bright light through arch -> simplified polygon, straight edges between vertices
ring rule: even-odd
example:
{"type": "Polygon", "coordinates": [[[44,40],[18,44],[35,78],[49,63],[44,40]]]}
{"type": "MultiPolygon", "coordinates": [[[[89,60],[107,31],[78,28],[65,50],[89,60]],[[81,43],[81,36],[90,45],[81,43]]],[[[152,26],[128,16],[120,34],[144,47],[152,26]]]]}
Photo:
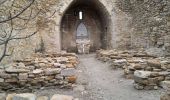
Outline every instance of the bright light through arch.
{"type": "Polygon", "coordinates": [[[83,12],[81,11],[79,11],[79,19],[82,20],[83,18],[83,12]]]}

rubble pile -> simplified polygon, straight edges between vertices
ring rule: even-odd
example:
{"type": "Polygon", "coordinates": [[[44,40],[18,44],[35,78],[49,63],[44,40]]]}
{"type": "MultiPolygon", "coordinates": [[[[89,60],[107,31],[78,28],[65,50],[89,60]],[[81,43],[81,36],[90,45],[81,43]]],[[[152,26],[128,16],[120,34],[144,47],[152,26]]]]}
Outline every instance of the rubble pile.
{"type": "Polygon", "coordinates": [[[31,93],[23,93],[19,94],[13,93],[9,94],[1,93],[0,96],[0,100],[80,100],[78,98],[74,98],[74,97],[70,95],[57,94],[51,95],[53,96],[47,95],[38,95],[31,93]]]}
{"type": "Polygon", "coordinates": [[[162,83],[161,81],[161,86],[166,90],[165,94],[161,95],[160,100],[170,100],[170,81],[163,81],[162,83]]]}
{"type": "Polygon", "coordinates": [[[43,87],[53,86],[66,87],[71,87],[74,82],[75,84],[76,78],[76,67],[78,63],[78,59],[75,53],[49,53],[47,54],[36,54],[33,56],[29,58],[27,58],[23,60],[17,60],[2,69],[0,69],[0,87],[1,91],[16,91],[17,89],[20,90],[28,90],[37,89],[43,87]]]}
{"type": "MultiPolygon", "coordinates": [[[[134,87],[139,90],[145,89],[146,90],[158,89],[158,87],[161,87],[161,83],[164,82],[166,76],[170,75],[170,72],[158,72],[144,71],[135,71],[134,76],[134,87]]],[[[169,82],[170,82],[170,81],[166,81],[169,82]]]]}
{"type": "Polygon", "coordinates": [[[104,62],[108,62],[111,63],[111,67],[115,69],[118,68],[120,68],[124,70],[124,74],[125,78],[132,79],[135,81],[134,86],[137,89],[157,89],[159,85],[160,82],[165,81],[170,81],[170,59],[168,58],[160,57],[156,57],[148,54],[144,51],[142,50],[138,52],[139,51],[127,51],[109,50],[101,50],[97,51],[96,58],[104,62]],[[143,76],[143,73],[145,77],[141,76],[138,74],[134,74],[135,72],[138,73],[140,72],[143,76]],[[136,75],[138,76],[135,76],[136,75]]]}

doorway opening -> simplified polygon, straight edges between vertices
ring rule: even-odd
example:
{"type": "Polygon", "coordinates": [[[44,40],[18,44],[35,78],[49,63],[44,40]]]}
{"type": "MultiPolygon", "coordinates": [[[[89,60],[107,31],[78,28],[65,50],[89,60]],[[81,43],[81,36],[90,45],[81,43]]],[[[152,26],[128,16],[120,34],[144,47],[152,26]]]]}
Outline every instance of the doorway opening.
{"type": "Polygon", "coordinates": [[[110,16],[103,4],[97,0],[74,0],[66,10],[62,18],[60,27],[61,37],[61,46],[62,50],[64,50],[68,52],[78,52],[77,42],[75,41],[80,40],[86,40],[90,41],[89,44],[90,45],[89,50],[90,52],[94,52],[99,49],[106,49],[110,47],[111,41],[111,36],[110,25],[111,23],[110,16]]]}

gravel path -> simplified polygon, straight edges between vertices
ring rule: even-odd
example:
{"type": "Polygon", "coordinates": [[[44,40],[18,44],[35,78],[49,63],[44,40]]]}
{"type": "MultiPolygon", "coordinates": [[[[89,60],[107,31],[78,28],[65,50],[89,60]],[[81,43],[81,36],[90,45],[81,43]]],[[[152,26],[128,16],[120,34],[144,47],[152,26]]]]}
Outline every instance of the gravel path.
{"type": "Polygon", "coordinates": [[[76,84],[72,91],[72,89],[56,89],[54,88],[44,89],[36,91],[36,94],[41,95],[48,95],[52,96],[54,94],[60,94],[71,95],[75,97],[79,98],[79,100],[159,100],[160,96],[163,92],[163,90],[151,90],[153,91],[140,90],[140,91],[133,88],[133,80],[130,80],[123,78],[123,71],[121,70],[114,70],[109,67],[109,64],[105,63],[103,63],[95,59],[95,54],[90,54],[88,55],[79,55],[80,63],[78,69],[78,75],[77,86],[76,84]]]}
{"type": "Polygon", "coordinates": [[[105,63],[103,63],[95,59],[95,55],[91,55],[93,54],[89,55],[79,56],[80,60],[80,64],[79,69],[83,71],[79,78],[80,80],[78,81],[82,82],[84,78],[84,84],[86,79],[86,88],[89,94],[89,99],[86,98],[85,100],[159,100],[162,90],[144,91],[146,90],[135,90],[133,87],[133,80],[124,79],[122,75],[123,75],[123,71],[121,70],[114,70],[109,67],[109,64],[105,63]]]}

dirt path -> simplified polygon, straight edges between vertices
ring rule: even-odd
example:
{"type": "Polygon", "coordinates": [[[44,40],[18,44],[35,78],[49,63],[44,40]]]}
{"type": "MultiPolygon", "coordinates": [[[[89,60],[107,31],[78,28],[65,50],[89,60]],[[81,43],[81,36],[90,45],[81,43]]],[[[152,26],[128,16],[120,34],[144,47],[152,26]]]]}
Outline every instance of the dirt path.
{"type": "Polygon", "coordinates": [[[78,67],[78,78],[77,83],[73,89],[63,89],[51,88],[47,89],[47,88],[40,90],[39,90],[35,92],[39,95],[48,95],[52,96],[54,94],[60,94],[71,95],[75,97],[79,98],[79,100],[159,100],[161,93],[163,93],[163,90],[156,90],[150,91],[142,90],[140,91],[133,88],[133,80],[130,80],[123,78],[123,71],[121,70],[114,70],[109,67],[109,64],[105,63],[103,63],[95,59],[95,54],[92,54],[88,55],[79,55],[80,63],[78,67]]]}
{"type": "Polygon", "coordinates": [[[159,100],[160,96],[162,92],[161,90],[147,91],[144,90],[140,91],[134,89],[133,86],[133,80],[128,80],[123,78],[123,71],[121,70],[114,70],[109,67],[109,64],[105,63],[103,63],[95,59],[95,55],[93,54],[89,55],[84,55],[79,56],[80,62],[79,70],[80,70],[79,78],[78,80],[79,84],[84,84],[85,87],[88,94],[89,95],[85,97],[84,100],[159,100]]]}

